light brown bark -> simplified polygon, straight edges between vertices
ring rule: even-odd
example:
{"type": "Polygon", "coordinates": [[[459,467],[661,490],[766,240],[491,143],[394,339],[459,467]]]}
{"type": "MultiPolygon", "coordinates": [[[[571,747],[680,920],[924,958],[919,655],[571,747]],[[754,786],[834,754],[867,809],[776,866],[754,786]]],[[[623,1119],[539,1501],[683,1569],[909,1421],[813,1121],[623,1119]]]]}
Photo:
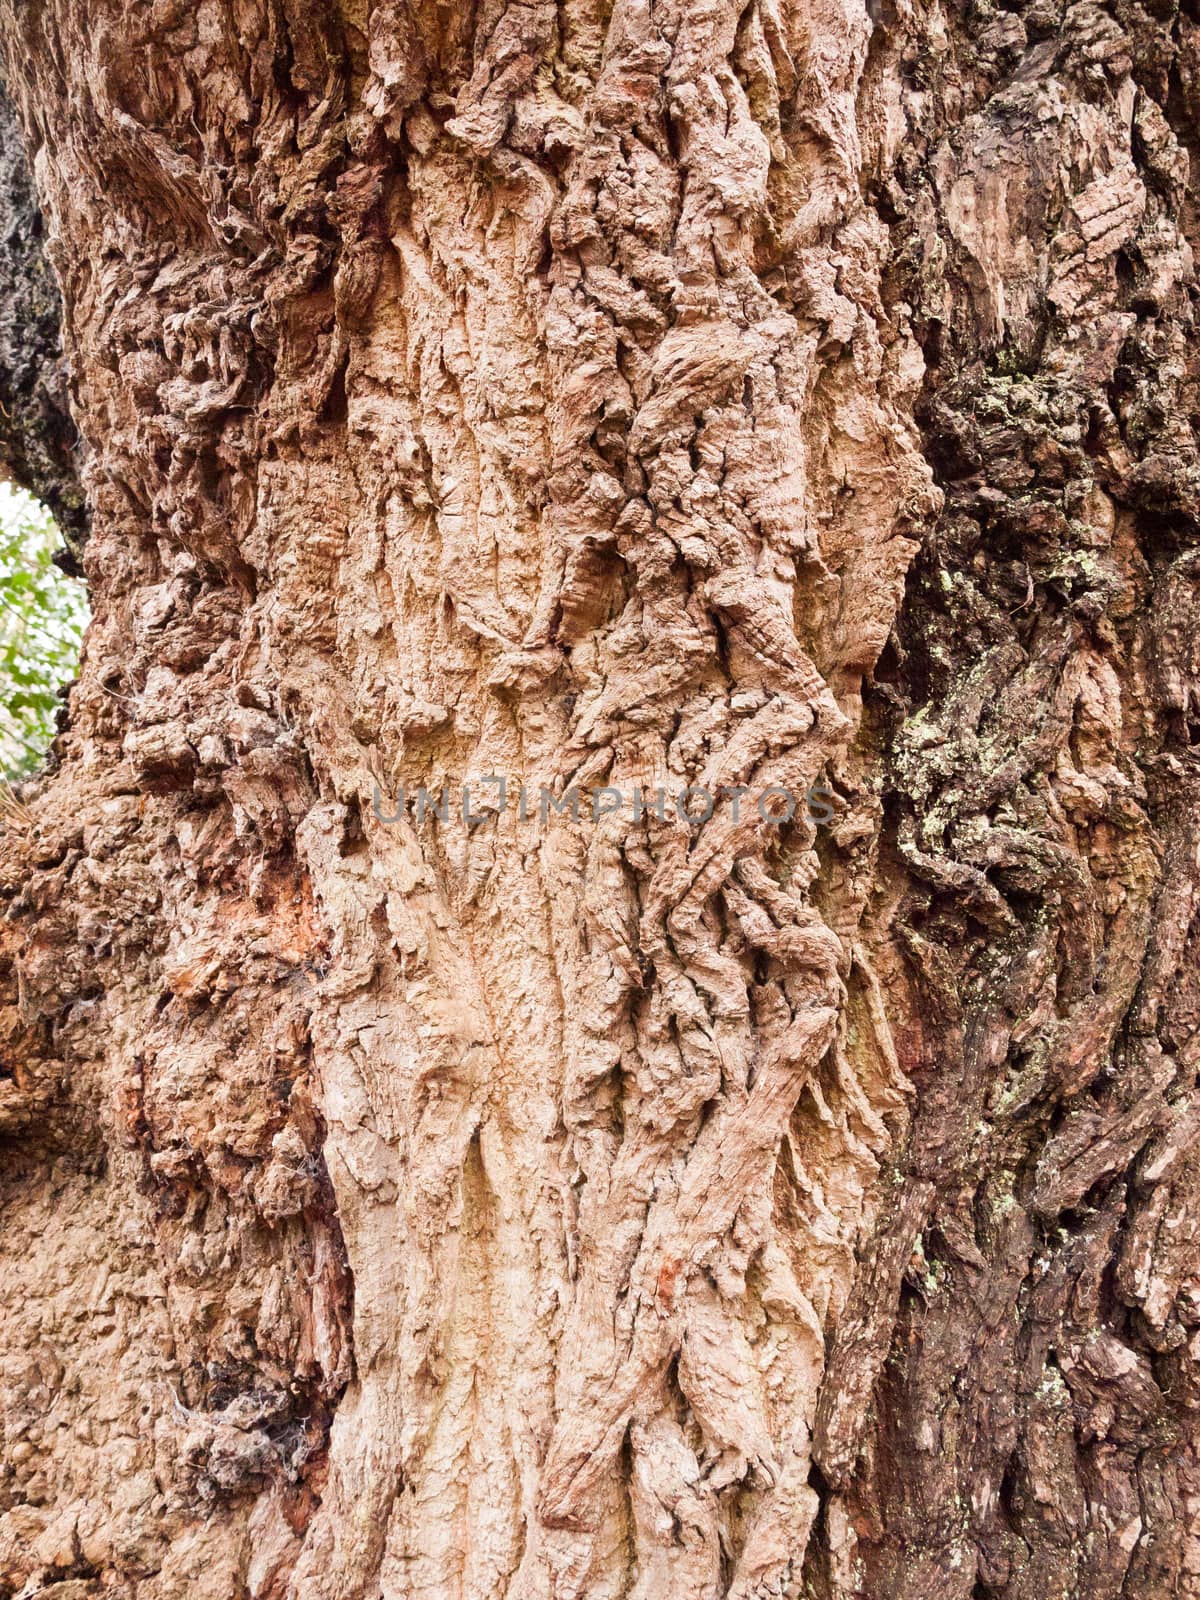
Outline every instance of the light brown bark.
{"type": "Polygon", "coordinates": [[[0,961],[1,1594],[233,1600],[659,1600],[1200,1594],[1196,1076],[1197,485],[1188,159],[1196,49],[1186,16],[1048,3],[1004,11],[702,0],[415,5],[3,0],[0,33],[58,268],[93,527],[86,558],[95,614],[60,762],[0,834],[0,961]],[[538,813],[538,794],[745,788],[706,818],[538,813]],[[820,782],[836,797],[833,820],[779,826],[752,802],[770,786],[800,797],[820,782]],[[388,820],[394,794],[448,785],[455,815],[388,820]]]}

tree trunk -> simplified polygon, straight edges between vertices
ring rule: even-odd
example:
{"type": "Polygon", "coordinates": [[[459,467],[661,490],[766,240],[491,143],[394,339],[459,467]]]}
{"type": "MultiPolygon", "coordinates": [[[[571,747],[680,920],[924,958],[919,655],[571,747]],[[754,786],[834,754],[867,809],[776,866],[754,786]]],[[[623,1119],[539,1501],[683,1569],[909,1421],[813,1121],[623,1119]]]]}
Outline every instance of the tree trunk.
{"type": "Polygon", "coordinates": [[[0,0],[0,34],[56,266],[92,527],[85,558],[95,616],[55,773],[28,786],[0,834],[0,1421],[0,1595],[199,1600],[942,1600],[1200,1596],[1200,470],[1189,154],[1200,107],[1198,25],[1170,2],[780,5],[774,0],[498,0],[441,7],[402,0],[0,0]]]}

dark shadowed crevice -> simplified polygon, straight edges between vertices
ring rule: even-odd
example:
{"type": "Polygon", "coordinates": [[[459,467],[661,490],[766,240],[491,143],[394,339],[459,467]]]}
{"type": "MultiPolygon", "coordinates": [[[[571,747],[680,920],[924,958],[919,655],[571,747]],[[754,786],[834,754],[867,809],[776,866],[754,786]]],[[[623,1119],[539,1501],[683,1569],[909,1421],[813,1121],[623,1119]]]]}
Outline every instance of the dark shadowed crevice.
{"type": "Polygon", "coordinates": [[[67,544],[59,563],[73,575],[80,575],[79,560],[88,532],[88,513],[80,479],[82,446],[68,407],[68,365],[62,351],[60,332],[61,301],[58,284],[45,251],[42,220],[17,119],[4,88],[0,84],[0,476],[5,474],[48,506],[67,544]]]}

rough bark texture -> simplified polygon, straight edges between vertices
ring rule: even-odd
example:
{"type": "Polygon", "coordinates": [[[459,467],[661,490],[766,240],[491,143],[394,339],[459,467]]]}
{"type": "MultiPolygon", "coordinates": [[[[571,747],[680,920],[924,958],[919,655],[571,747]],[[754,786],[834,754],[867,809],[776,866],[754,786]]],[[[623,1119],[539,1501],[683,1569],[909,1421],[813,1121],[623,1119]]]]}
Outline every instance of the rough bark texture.
{"type": "Polygon", "coordinates": [[[884,1600],[1200,1596],[1200,971],[1200,507],[1189,145],[1200,109],[1198,25],[1173,6],[679,0],[294,3],[290,0],[2,0],[0,36],[43,200],[87,458],[94,621],[56,776],[33,786],[0,837],[0,1282],[0,1594],[254,1600],[884,1600]],[[529,786],[832,786],[834,823],[615,815],[383,820],[371,797],[498,775],[529,786]]]}

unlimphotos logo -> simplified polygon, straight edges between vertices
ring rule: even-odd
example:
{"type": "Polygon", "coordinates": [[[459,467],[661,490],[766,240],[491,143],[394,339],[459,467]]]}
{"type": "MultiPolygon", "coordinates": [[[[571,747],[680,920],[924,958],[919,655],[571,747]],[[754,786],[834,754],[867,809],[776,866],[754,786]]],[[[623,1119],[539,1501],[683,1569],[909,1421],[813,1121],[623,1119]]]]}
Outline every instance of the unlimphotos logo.
{"type": "Polygon", "coordinates": [[[608,785],[585,791],[574,785],[559,793],[542,785],[535,792],[523,784],[515,787],[504,777],[492,774],[482,777],[454,792],[447,783],[436,796],[420,785],[412,794],[402,787],[387,802],[377,783],[374,787],[372,814],[384,825],[407,820],[418,824],[459,820],[468,826],[481,825],[491,817],[504,815],[514,804],[519,821],[546,824],[552,815],[593,824],[627,810],[634,824],[652,816],[664,824],[673,818],[693,826],[707,822],[721,806],[728,805],[731,820],[737,824],[751,811],[766,824],[781,827],[803,814],[816,827],[830,823],[836,814],[834,790],[819,782],[800,794],[782,786],[770,785],[757,791],[745,785],[719,786],[715,791],[703,786],[689,786],[674,792],[661,785],[649,791],[638,784],[627,791],[608,785]]]}

